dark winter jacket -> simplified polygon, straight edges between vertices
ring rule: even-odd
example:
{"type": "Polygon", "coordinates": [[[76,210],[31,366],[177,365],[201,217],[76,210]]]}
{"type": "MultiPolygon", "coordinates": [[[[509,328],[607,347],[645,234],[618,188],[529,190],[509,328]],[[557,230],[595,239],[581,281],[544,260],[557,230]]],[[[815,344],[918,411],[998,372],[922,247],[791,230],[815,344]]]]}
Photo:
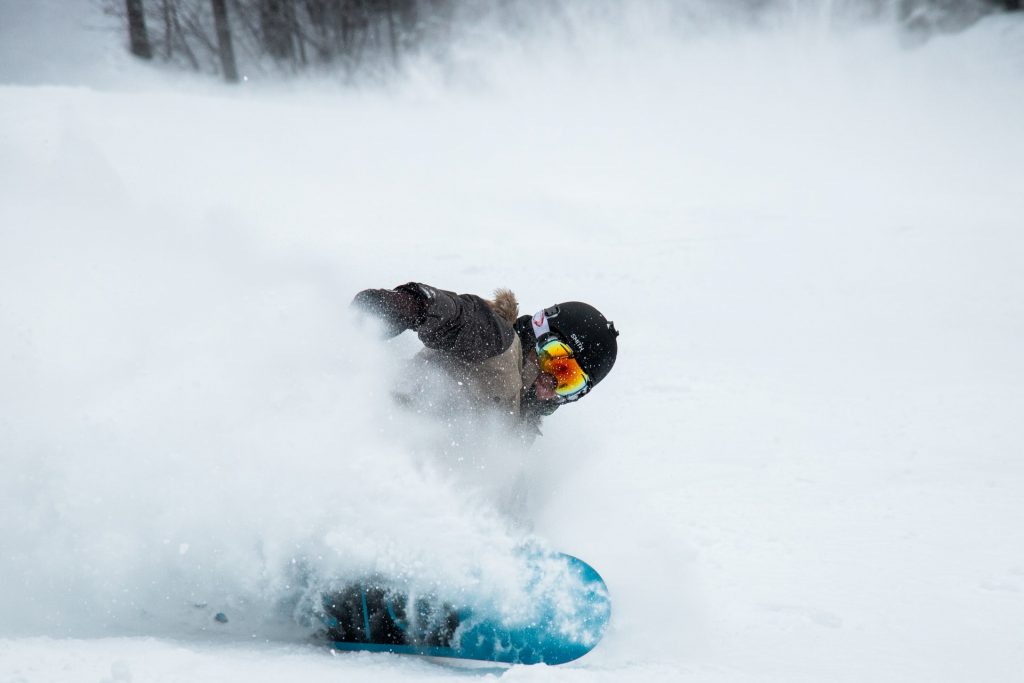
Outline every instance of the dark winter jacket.
{"type": "MultiPolygon", "coordinates": [[[[557,409],[555,402],[540,401],[534,397],[532,386],[538,375],[537,363],[526,361],[532,345],[532,334],[525,349],[520,332],[530,332],[529,327],[517,331],[518,304],[513,293],[506,289],[497,289],[492,300],[469,294],[458,294],[419,283],[409,283],[393,290],[415,298],[415,303],[403,302],[401,312],[391,314],[392,321],[399,319],[393,330],[396,334],[405,328],[413,329],[425,347],[413,360],[442,370],[476,406],[493,408],[508,418],[509,423],[529,439],[538,434],[541,417],[557,409]]],[[[367,294],[391,295],[385,290],[368,290],[367,294]]]]}

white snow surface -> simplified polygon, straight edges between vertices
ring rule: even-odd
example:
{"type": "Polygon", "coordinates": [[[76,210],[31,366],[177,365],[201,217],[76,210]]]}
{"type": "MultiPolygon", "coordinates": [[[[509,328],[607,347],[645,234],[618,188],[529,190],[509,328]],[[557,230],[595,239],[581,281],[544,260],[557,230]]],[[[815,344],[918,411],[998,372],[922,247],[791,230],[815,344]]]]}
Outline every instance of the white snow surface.
{"type": "Polygon", "coordinates": [[[1024,29],[1020,16],[992,17],[959,34],[908,42],[892,25],[858,23],[824,3],[803,3],[754,28],[719,21],[688,32],[651,4],[608,19],[590,12],[518,41],[476,35],[444,62],[411,59],[387,86],[347,89],[326,79],[284,83],[263,79],[234,88],[133,63],[92,4],[3,0],[0,14],[0,681],[453,681],[1020,681],[1024,660],[1024,29]],[[347,307],[355,291],[414,280],[473,294],[511,286],[527,312],[567,299],[590,300],[622,330],[616,369],[584,402],[560,409],[528,452],[498,443],[439,451],[436,428],[395,411],[387,396],[418,343],[410,334],[383,344],[353,322],[347,307]],[[615,610],[603,643],[583,659],[560,667],[468,668],[420,658],[333,653],[310,643],[293,614],[304,585],[377,571],[406,576],[415,584],[516,599],[514,548],[527,540],[580,556],[606,577],[615,610]]]}

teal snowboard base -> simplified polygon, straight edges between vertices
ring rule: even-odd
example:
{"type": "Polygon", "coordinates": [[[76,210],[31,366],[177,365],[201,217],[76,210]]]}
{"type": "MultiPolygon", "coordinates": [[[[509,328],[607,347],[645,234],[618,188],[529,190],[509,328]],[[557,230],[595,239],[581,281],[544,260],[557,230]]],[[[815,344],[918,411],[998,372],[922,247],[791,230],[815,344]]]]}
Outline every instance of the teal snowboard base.
{"type": "Polygon", "coordinates": [[[428,596],[410,597],[383,581],[369,580],[353,584],[336,593],[323,596],[321,620],[327,628],[325,636],[333,647],[339,650],[399,653],[520,664],[560,664],[580,658],[594,648],[604,633],[612,610],[604,581],[592,567],[577,558],[563,554],[530,556],[526,558],[531,579],[527,594],[529,610],[513,615],[504,615],[495,607],[454,604],[428,596]]]}

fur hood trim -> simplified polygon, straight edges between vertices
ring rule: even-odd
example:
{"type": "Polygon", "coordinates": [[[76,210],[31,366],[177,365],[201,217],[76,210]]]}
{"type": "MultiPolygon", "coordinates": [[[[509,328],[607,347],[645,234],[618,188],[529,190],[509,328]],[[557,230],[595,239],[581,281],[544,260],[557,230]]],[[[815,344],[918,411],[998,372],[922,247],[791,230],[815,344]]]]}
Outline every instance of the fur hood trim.
{"type": "Polygon", "coordinates": [[[518,302],[514,294],[511,290],[504,288],[499,288],[494,291],[494,299],[488,302],[493,309],[497,312],[499,316],[511,324],[515,323],[519,316],[519,307],[518,302]]]}

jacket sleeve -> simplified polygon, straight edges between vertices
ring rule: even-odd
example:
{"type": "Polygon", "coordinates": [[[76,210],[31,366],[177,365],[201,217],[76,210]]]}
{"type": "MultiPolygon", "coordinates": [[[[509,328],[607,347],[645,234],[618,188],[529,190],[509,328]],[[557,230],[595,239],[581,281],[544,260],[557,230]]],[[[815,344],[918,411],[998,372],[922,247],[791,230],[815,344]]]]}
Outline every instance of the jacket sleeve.
{"type": "Polygon", "coordinates": [[[515,333],[510,323],[499,316],[487,301],[476,295],[457,294],[418,283],[410,283],[395,289],[416,294],[422,301],[421,314],[414,327],[421,341],[425,346],[469,362],[477,362],[501,354],[511,346],[515,333]]]}

